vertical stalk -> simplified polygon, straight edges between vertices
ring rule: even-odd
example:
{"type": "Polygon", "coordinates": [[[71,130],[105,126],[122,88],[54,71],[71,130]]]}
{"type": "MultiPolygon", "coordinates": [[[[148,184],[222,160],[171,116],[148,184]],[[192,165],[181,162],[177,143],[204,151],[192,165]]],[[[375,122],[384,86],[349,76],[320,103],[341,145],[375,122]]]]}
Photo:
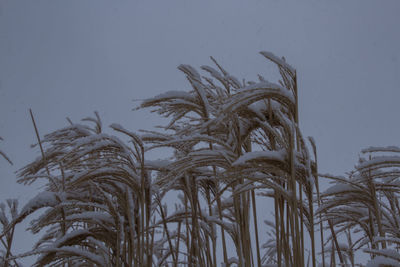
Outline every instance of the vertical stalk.
{"type": "MultiPolygon", "coordinates": [[[[295,215],[296,231],[296,235],[301,235],[297,237],[298,244],[297,248],[299,252],[300,261],[303,267],[304,265],[304,240],[303,217],[303,207],[302,188],[301,181],[299,181],[299,185],[300,215],[301,231],[299,234],[299,225],[297,213],[297,197],[294,198],[295,202],[295,215]]],[[[293,83],[293,88],[295,99],[295,113],[294,115],[295,125],[292,132],[293,136],[292,138],[293,142],[292,149],[294,149],[294,142],[293,137],[296,141],[296,151],[300,151],[300,140],[299,135],[297,129],[299,126],[298,98],[297,75],[297,71],[295,71],[293,79],[294,85],[293,83]]],[[[294,187],[293,189],[296,193],[296,180],[294,180],[294,187]]],[[[294,155],[293,159],[295,160],[296,158],[294,155]]],[[[294,162],[291,163],[294,164],[294,162]]]]}
{"type": "Polygon", "coordinates": [[[296,178],[296,173],[294,161],[295,161],[294,138],[294,131],[293,127],[290,136],[290,164],[291,162],[290,173],[291,173],[290,180],[291,187],[290,190],[292,194],[291,199],[292,197],[291,210],[290,215],[292,226],[291,230],[292,230],[294,260],[301,263],[303,266],[302,259],[300,253],[300,247],[299,249],[300,241],[299,224],[298,217],[297,196],[296,183],[295,176],[296,178]]]}
{"type": "Polygon", "coordinates": [[[278,267],[281,267],[282,265],[281,244],[281,236],[279,228],[280,224],[280,221],[278,208],[279,196],[277,192],[275,191],[274,195],[274,199],[275,217],[275,235],[277,250],[277,259],[278,267]]]}
{"type": "Polygon", "coordinates": [[[176,250],[176,258],[177,260],[175,264],[173,265],[177,266],[179,259],[179,251],[181,231],[181,221],[178,222],[177,234],[176,243],[175,242],[176,250]]]}
{"type": "Polygon", "coordinates": [[[222,245],[223,249],[223,253],[224,263],[227,264],[228,264],[227,250],[226,245],[225,235],[225,231],[222,225],[223,219],[222,213],[221,200],[218,192],[217,197],[217,204],[218,208],[219,218],[221,222],[220,229],[221,233],[222,245]]]}
{"type": "MultiPolygon", "coordinates": [[[[207,266],[212,266],[212,262],[210,248],[209,240],[208,235],[205,231],[202,231],[206,245],[206,249],[205,250],[203,249],[204,253],[206,254],[205,257],[207,260],[207,266]]],[[[200,201],[197,201],[198,208],[199,212],[199,216],[200,218],[203,222],[205,221],[202,212],[200,205],[200,201]]],[[[199,234],[198,243],[200,244],[199,247],[199,249],[203,248],[203,245],[201,242],[201,237],[199,232],[199,234]]]]}
{"type": "Polygon", "coordinates": [[[168,228],[165,215],[164,212],[161,202],[161,201],[157,195],[157,200],[159,207],[160,211],[160,215],[161,215],[164,228],[167,238],[168,243],[169,245],[170,253],[173,259],[173,262],[177,262],[173,248],[172,242],[170,237],[168,228]]]}
{"type": "MultiPolygon", "coordinates": [[[[212,224],[211,227],[211,231],[212,253],[212,259],[213,265],[211,266],[215,266],[217,265],[216,250],[216,236],[215,229],[212,224]]],[[[207,202],[208,206],[208,212],[210,217],[214,216],[213,215],[211,201],[210,190],[211,189],[207,188],[206,193],[207,202]]]]}
{"type": "MultiPolygon", "coordinates": [[[[304,210],[303,201],[303,194],[302,185],[300,181],[299,182],[299,190],[300,208],[300,245],[299,243],[300,249],[301,261],[303,264],[304,266],[304,227],[303,208],[304,210]]],[[[311,228],[313,224],[313,221],[311,221],[311,228]]],[[[312,235],[314,234],[312,230],[312,235]]],[[[311,207],[312,209],[312,205],[311,203],[311,207]]],[[[310,211],[311,213],[311,210],[310,211]]]]}
{"type": "MultiPolygon", "coordinates": [[[[315,267],[316,267],[316,258],[315,245],[314,220],[313,202],[313,198],[312,191],[310,188],[309,197],[308,195],[309,201],[310,219],[311,228],[310,235],[312,251],[312,266],[315,267]]],[[[303,250],[304,248],[304,243],[303,245],[303,250]]]]}
{"type": "MultiPolygon", "coordinates": [[[[314,155],[315,165],[315,173],[314,171],[313,175],[315,178],[315,183],[317,194],[318,207],[320,207],[322,202],[321,201],[320,191],[319,186],[318,165],[318,161],[316,147],[315,143],[311,137],[310,140],[309,138],[310,142],[311,143],[314,155]]],[[[319,213],[320,227],[321,251],[322,255],[322,267],[325,267],[325,257],[324,238],[324,234],[322,217],[321,213],[319,213]]],[[[312,260],[315,261],[315,258],[312,260]]],[[[315,255],[315,251],[314,254],[312,255],[315,255]]]]}
{"type": "Polygon", "coordinates": [[[253,210],[253,214],[255,231],[256,246],[257,254],[257,263],[259,267],[261,267],[261,263],[260,250],[258,232],[257,215],[256,206],[255,193],[253,188],[251,191],[251,193],[253,210]]]}
{"type": "MultiPolygon", "coordinates": [[[[188,265],[191,266],[192,266],[192,251],[190,248],[190,241],[189,237],[190,235],[188,217],[188,198],[186,192],[188,190],[185,190],[184,198],[185,204],[185,211],[186,217],[185,215],[186,233],[186,241],[187,253],[187,257],[188,265]]],[[[185,186],[186,188],[186,184],[185,182],[185,186]]]]}

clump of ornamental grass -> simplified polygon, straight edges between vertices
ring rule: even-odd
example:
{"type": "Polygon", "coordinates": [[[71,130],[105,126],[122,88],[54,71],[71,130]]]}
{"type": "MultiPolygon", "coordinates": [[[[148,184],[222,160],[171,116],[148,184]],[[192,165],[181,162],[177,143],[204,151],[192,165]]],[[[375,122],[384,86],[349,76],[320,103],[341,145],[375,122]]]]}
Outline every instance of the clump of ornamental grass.
{"type": "MultiPolygon", "coordinates": [[[[46,185],[41,192],[18,211],[15,203],[8,204],[13,218],[8,220],[1,214],[3,227],[0,236],[6,252],[1,254],[4,264],[17,264],[15,260],[23,256],[38,255],[33,266],[183,266],[318,266],[355,266],[354,253],[361,248],[371,255],[373,264],[397,260],[397,254],[390,248],[398,249],[398,213],[398,160],[396,156],[362,160],[355,171],[347,177],[321,176],[334,180],[337,184],[320,194],[316,147],[314,139],[305,140],[299,128],[297,72],[285,60],[267,52],[261,52],[262,56],[276,65],[282,78],[276,84],[259,75],[257,81],[240,80],[230,74],[212,57],[213,66],[201,66],[201,73],[189,65],[181,65],[177,68],[185,75],[191,88],[185,91],[169,91],[143,101],[138,108],[148,109],[169,120],[166,125],[158,126],[159,131],[147,131],[133,132],[120,125],[111,124],[112,134],[106,132],[98,113],[77,123],[68,119],[68,125],[40,138],[32,112],[30,113],[41,153],[40,157],[18,171],[18,182],[29,185],[43,179],[46,185]],[[38,216],[30,222],[29,231],[42,236],[30,252],[13,256],[11,246],[15,226],[34,213],[38,216]],[[261,202],[263,207],[272,207],[273,215],[260,225],[257,207],[261,202]],[[149,160],[148,152],[161,149],[173,152],[163,160],[149,160]],[[354,230],[362,233],[358,240],[353,240],[354,230]],[[343,234],[348,239],[347,247],[342,244],[343,234]],[[314,235],[319,227],[318,238],[314,235]]],[[[364,153],[387,152],[400,152],[392,148],[370,148],[364,153]]]]}
{"type": "MultiPolygon", "coordinates": [[[[344,245],[336,248],[337,252],[341,252],[343,261],[354,266],[354,254],[360,250],[369,254],[371,259],[368,266],[398,266],[400,261],[399,247],[400,243],[399,218],[400,210],[399,206],[400,180],[400,148],[392,146],[388,147],[372,147],[362,150],[362,154],[367,157],[361,157],[354,171],[350,172],[347,177],[339,177],[328,175],[323,176],[333,181],[333,185],[322,194],[323,205],[318,209],[324,220],[332,224],[336,235],[345,234],[347,241],[344,245]]],[[[330,242],[331,236],[325,242],[330,242]]]]}
{"type": "Polygon", "coordinates": [[[114,131],[128,138],[128,144],[115,136],[104,133],[99,115],[83,119],[85,124],[69,121],[70,125],[46,135],[41,141],[32,112],[31,116],[42,155],[18,172],[19,183],[30,184],[41,178],[47,181],[46,188],[27,204],[21,210],[3,230],[1,238],[29,215],[41,209],[46,208],[31,224],[29,229],[33,234],[46,231],[31,252],[13,257],[7,256],[7,261],[27,255],[39,254],[34,266],[55,265],[93,264],[103,266],[176,266],[184,264],[190,266],[218,266],[221,262],[226,266],[235,263],[240,266],[275,264],[282,266],[304,265],[304,242],[308,237],[312,245],[312,265],[316,266],[316,253],[314,237],[313,193],[316,179],[316,170],[298,126],[297,76],[295,70],[282,59],[263,51],[263,56],[277,65],[282,76],[278,84],[269,82],[262,76],[255,82],[241,82],[224,69],[212,58],[215,67],[207,66],[200,67],[207,76],[201,75],[190,65],[182,65],[178,68],[184,73],[191,87],[190,91],[170,91],[144,101],[139,108],[148,108],[171,121],[165,126],[160,126],[162,132],[146,131],[134,133],[116,124],[110,125],[114,131]],[[270,198],[275,208],[274,230],[276,254],[263,254],[256,208],[258,194],[268,203],[270,198]],[[146,151],[169,147],[174,152],[169,161],[151,161],[146,158],[146,151]],[[173,193],[177,198],[174,212],[169,212],[165,197],[173,193]],[[228,248],[228,242],[233,244],[234,250],[228,248]]]}

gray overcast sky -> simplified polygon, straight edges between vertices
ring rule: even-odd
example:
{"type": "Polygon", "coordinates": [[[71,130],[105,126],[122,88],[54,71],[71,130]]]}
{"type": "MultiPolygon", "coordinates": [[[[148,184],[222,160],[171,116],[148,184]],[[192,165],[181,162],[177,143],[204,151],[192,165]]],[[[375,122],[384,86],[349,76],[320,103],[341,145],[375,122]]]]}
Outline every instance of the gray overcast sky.
{"type": "MultiPolygon", "coordinates": [[[[32,188],[15,185],[15,171],[40,154],[28,146],[36,141],[28,111],[29,107],[33,108],[41,135],[66,125],[67,115],[75,122],[98,109],[105,125],[117,122],[132,130],[147,129],[160,122],[147,112],[134,112],[130,110],[137,104],[132,99],[142,99],[170,90],[189,90],[183,75],[175,68],[184,62],[195,67],[211,63],[208,56],[213,56],[237,78],[255,79],[258,72],[274,82],[277,78],[277,70],[257,52],[265,49],[285,58],[299,72],[300,125],[305,136],[314,136],[318,147],[320,171],[338,174],[351,170],[357,159],[359,150],[370,145],[399,145],[400,127],[398,122],[400,89],[400,56],[400,1],[195,1],[21,1],[1,0],[0,5],[0,134],[5,140],[0,143],[0,149],[7,152],[15,166],[8,166],[4,160],[0,160],[0,200],[17,196],[23,202],[36,193],[32,188]]],[[[28,249],[30,245],[21,243],[20,249],[28,249]]],[[[18,233],[19,240],[23,240],[23,233],[18,233]]]]}

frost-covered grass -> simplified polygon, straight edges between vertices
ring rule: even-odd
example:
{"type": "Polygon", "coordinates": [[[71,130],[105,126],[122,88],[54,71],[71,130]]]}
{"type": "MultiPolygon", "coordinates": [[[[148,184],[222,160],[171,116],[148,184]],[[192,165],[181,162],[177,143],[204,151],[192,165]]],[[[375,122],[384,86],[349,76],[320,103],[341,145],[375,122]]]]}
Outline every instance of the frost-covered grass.
{"type": "Polygon", "coordinates": [[[69,121],[69,125],[44,136],[42,140],[37,136],[42,155],[18,171],[18,182],[29,185],[40,180],[47,181],[43,191],[19,209],[16,201],[10,201],[0,209],[1,233],[0,261],[4,265],[19,265],[16,259],[37,254],[35,266],[53,265],[58,266],[92,265],[103,266],[326,266],[357,266],[356,255],[363,253],[371,260],[368,266],[399,263],[398,247],[400,238],[398,193],[399,189],[399,147],[369,147],[364,153],[395,153],[361,159],[355,170],[347,178],[318,174],[316,146],[312,138],[304,139],[298,126],[298,96],[296,70],[282,59],[268,52],[260,52],[263,56],[277,65],[282,79],[277,83],[271,83],[259,74],[259,81],[241,81],[231,75],[212,58],[216,67],[202,66],[203,75],[189,65],[179,66],[192,88],[186,91],[170,91],[143,101],[139,108],[147,108],[170,121],[158,131],[133,132],[117,124],[111,124],[112,134],[106,133],[99,116],[84,118],[80,124],[69,121]],[[16,256],[12,252],[13,230],[31,214],[37,214],[28,230],[41,236],[31,251],[16,256]],[[172,151],[167,158],[154,160],[148,156],[160,150],[172,151]],[[332,180],[333,185],[321,193],[319,186],[319,178],[332,180]],[[266,211],[274,213],[266,219],[266,211]]]}

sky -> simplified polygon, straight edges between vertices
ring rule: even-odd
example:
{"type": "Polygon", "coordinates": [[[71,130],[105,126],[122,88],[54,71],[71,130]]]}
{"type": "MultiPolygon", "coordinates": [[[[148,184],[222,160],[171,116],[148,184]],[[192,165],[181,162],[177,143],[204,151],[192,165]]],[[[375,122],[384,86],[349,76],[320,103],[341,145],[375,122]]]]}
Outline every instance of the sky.
{"type": "MultiPolygon", "coordinates": [[[[340,175],[352,170],[357,161],[360,149],[370,146],[399,145],[400,127],[398,122],[400,91],[400,58],[399,1],[342,1],[289,1],[285,0],[251,1],[104,1],[100,0],[38,1],[21,1],[1,0],[0,5],[0,136],[5,140],[0,142],[0,149],[8,154],[15,165],[11,166],[4,160],[0,160],[0,201],[10,198],[19,198],[22,204],[36,194],[39,186],[24,186],[16,184],[16,171],[40,155],[40,150],[29,148],[36,140],[28,109],[33,110],[41,136],[66,125],[66,116],[76,122],[98,110],[105,126],[115,122],[130,130],[149,129],[163,121],[148,111],[131,111],[142,100],[169,90],[191,90],[183,74],[176,69],[179,64],[189,64],[197,68],[203,65],[211,65],[210,55],[215,57],[222,66],[239,79],[256,80],[259,73],[274,83],[278,78],[276,67],[257,53],[265,50],[286,58],[287,62],[298,70],[300,127],[304,136],[313,136],[317,145],[320,172],[340,175]]],[[[27,250],[32,245],[25,241],[22,229],[17,234],[17,251],[27,250]]]]}

